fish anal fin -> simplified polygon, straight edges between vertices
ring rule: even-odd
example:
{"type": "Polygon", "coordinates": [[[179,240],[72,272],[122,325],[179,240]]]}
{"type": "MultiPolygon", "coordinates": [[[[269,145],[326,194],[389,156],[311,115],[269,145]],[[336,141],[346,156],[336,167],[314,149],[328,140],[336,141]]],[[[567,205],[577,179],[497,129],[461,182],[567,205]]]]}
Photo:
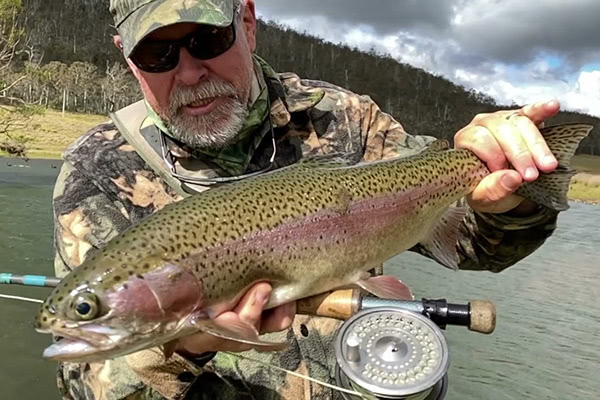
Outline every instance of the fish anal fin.
{"type": "Polygon", "coordinates": [[[445,212],[439,220],[432,228],[427,236],[421,243],[424,249],[430,254],[439,262],[446,267],[454,270],[458,270],[458,266],[459,258],[457,250],[457,243],[459,230],[467,210],[465,207],[451,207],[445,212]]]}
{"type": "Polygon", "coordinates": [[[400,300],[413,300],[413,296],[410,288],[397,278],[392,276],[382,275],[359,280],[356,284],[361,288],[374,295],[381,298],[386,298],[400,300]]]}
{"type": "Polygon", "coordinates": [[[229,319],[225,322],[217,322],[216,320],[203,318],[199,319],[192,319],[192,323],[200,330],[206,333],[220,338],[250,345],[261,351],[280,351],[287,348],[288,344],[284,342],[280,343],[264,341],[259,338],[258,333],[254,326],[243,321],[238,318],[233,318],[229,319]]]}

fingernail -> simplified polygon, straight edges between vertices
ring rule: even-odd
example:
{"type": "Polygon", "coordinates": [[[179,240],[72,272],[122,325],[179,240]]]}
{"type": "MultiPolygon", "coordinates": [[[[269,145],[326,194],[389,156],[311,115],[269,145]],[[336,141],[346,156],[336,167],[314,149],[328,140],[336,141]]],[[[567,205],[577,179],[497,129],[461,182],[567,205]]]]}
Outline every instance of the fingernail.
{"type": "Polygon", "coordinates": [[[536,179],[538,174],[536,169],[532,167],[530,167],[526,169],[525,174],[525,178],[528,179],[536,179]]]}
{"type": "Polygon", "coordinates": [[[512,191],[516,190],[520,183],[518,179],[514,179],[516,178],[511,174],[507,173],[502,176],[500,181],[503,187],[507,190],[512,192],[512,191]]]}
{"type": "Polygon", "coordinates": [[[547,155],[542,158],[542,163],[547,166],[551,166],[558,162],[557,161],[555,157],[551,155],[547,155]]]}
{"type": "Polygon", "coordinates": [[[293,322],[294,318],[296,314],[296,304],[297,303],[293,302],[285,305],[284,310],[282,310],[282,312],[285,316],[282,321],[282,325],[286,327],[290,327],[293,322]]]}
{"type": "Polygon", "coordinates": [[[257,291],[256,296],[256,301],[261,304],[263,305],[267,302],[269,298],[271,293],[271,289],[269,288],[270,289],[261,290],[257,291]]]}

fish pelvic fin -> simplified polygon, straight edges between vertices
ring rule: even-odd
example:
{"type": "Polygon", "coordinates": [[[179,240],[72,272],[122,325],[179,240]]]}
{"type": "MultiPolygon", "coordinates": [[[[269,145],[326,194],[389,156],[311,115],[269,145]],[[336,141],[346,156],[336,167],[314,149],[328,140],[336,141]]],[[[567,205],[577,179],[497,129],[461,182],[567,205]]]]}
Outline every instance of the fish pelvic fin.
{"type": "Polygon", "coordinates": [[[289,345],[285,342],[280,343],[264,341],[260,339],[257,331],[254,326],[240,320],[227,321],[226,323],[220,323],[214,320],[205,318],[200,318],[196,319],[192,319],[192,324],[202,331],[206,333],[220,338],[250,345],[259,351],[278,351],[285,350],[289,345]]]}
{"type": "Polygon", "coordinates": [[[593,125],[583,124],[565,124],[541,129],[540,132],[544,137],[549,148],[556,158],[558,162],[558,166],[556,170],[550,173],[541,173],[537,180],[523,185],[515,193],[534,202],[558,211],[563,211],[569,208],[568,203],[568,192],[571,179],[576,172],[570,169],[571,160],[581,140],[588,136],[589,132],[593,129],[593,125]]]}
{"type": "Polygon", "coordinates": [[[419,243],[433,258],[446,267],[453,270],[458,270],[459,257],[456,245],[458,238],[458,234],[464,218],[467,212],[467,207],[452,207],[447,210],[432,228],[426,238],[419,243]]]}

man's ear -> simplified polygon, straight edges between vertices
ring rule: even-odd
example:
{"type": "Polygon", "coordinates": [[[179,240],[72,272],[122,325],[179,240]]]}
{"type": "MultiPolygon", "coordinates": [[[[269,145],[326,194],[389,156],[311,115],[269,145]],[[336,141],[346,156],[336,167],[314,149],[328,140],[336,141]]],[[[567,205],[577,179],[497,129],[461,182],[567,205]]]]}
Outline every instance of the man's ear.
{"type": "Polygon", "coordinates": [[[244,8],[243,23],[249,48],[253,53],[256,48],[256,26],[255,5],[254,0],[246,0],[245,3],[244,8]]]}
{"type": "MultiPolygon", "coordinates": [[[[135,77],[139,80],[140,78],[139,70],[137,68],[129,58],[125,58],[125,60],[135,77]]],[[[121,38],[119,35],[114,35],[113,38],[113,42],[116,47],[122,52],[123,50],[123,46],[121,38]]]]}

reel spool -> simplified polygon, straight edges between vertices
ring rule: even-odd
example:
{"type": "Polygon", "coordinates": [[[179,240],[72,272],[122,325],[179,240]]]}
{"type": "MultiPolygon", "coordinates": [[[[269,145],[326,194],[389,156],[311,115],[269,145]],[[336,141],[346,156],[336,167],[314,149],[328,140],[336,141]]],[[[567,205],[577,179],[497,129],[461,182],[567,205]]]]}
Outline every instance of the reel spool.
{"type": "MultiPolygon", "coordinates": [[[[335,352],[337,360],[336,373],[337,384],[345,388],[363,393],[366,399],[443,400],[447,390],[447,372],[449,365],[448,347],[440,328],[427,317],[414,312],[392,307],[381,307],[365,310],[353,316],[342,325],[335,341],[335,352]]],[[[360,400],[358,397],[342,393],[346,400],[360,400]]]]}

